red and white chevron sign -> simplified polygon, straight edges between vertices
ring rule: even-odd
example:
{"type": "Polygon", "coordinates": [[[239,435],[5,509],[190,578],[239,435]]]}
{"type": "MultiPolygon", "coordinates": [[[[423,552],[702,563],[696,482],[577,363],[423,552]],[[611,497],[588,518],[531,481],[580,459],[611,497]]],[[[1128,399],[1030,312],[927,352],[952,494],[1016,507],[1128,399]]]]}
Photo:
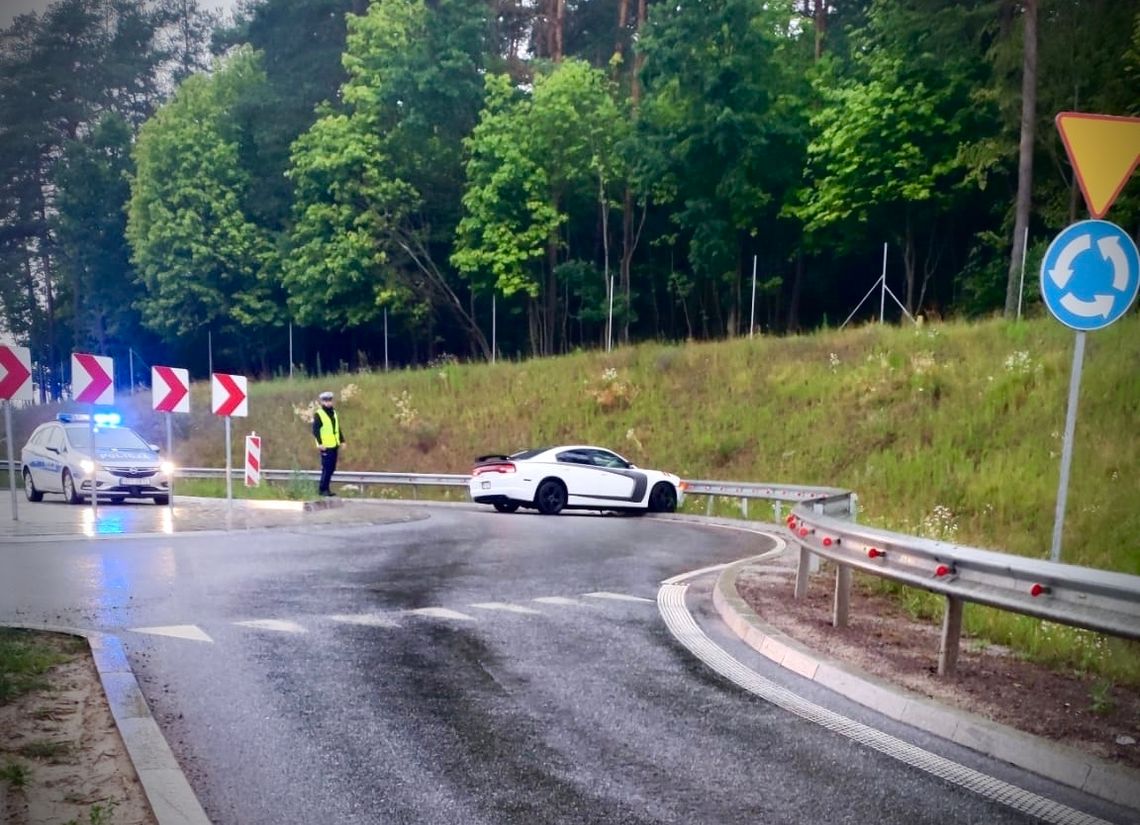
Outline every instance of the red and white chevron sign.
{"type": "Polygon", "coordinates": [[[0,345],[0,400],[33,401],[33,389],[31,379],[31,361],[29,348],[14,346],[0,345]]]}
{"type": "Polygon", "coordinates": [[[245,487],[251,487],[260,486],[261,449],[261,438],[254,433],[246,437],[245,464],[245,487]]]}
{"type": "Polygon", "coordinates": [[[248,416],[247,381],[246,376],[213,373],[211,377],[212,401],[212,411],[215,415],[243,417],[248,416]]]}
{"type": "Polygon", "coordinates": [[[73,399],[77,402],[99,405],[114,405],[113,358],[83,353],[73,353],[71,361],[73,399]]]}
{"type": "Polygon", "coordinates": [[[171,413],[189,413],[189,370],[156,365],[152,370],[152,390],[153,410],[171,413]]]}

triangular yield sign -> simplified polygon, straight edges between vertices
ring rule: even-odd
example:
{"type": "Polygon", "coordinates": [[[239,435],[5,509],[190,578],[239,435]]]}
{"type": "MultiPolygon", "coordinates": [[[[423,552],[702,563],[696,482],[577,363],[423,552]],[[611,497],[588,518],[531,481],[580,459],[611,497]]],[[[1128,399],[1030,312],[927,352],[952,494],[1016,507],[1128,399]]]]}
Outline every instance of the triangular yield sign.
{"type": "Polygon", "coordinates": [[[1140,118],[1133,118],[1069,112],[1062,112],[1056,116],[1056,123],[1076,174],[1089,211],[1096,218],[1103,218],[1140,162],[1140,118]]]}

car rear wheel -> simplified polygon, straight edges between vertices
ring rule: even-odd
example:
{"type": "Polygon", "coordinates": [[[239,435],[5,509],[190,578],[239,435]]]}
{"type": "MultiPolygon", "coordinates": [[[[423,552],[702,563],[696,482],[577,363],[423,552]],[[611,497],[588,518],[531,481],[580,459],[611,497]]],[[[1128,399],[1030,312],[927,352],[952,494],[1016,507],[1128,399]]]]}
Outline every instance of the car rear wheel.
{"type": "Polygon", "coordinates": [[[26,498],[31,502],[40,502],[43,498],[43,493],[37,490],[29,470],[25,468],[23,472],[23,479],[26,498]]]}
{"type": "Polygon", "coordinates": [[[72,476],[69,470],[64,470],[62,477],[62,489],[65,500],[71,504],[78,504],[83,501],[77,490],[72,476]]]}
{"type": "Polygon", "coordinates": [[[557,515],[567,504],[567,491],[562,482],[556,479],[547,479],[541,483],[536,492],[535,505],[541,514],[548,515],[557,515]]]}
{"type": "Polygon", "coordinates": [[[514,502],[494,502],[493,506],[495,510],[501,513],[515,513],[519,508],[519,504],[514,502]]]}
{"type": "Polygon", "coordinates": [[[670,484],[666,482],[660,482],[655,485],[650,494],[649,502],[649,511],[657,513],[670,513],[675,512],[677,504],[677,497],[675,488],[670,484]]]}

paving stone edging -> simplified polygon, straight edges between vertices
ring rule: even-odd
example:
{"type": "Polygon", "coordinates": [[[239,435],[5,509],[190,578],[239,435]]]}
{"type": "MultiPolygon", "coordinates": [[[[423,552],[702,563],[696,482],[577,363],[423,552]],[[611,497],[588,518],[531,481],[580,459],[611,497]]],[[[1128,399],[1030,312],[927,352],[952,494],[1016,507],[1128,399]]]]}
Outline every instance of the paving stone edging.
{"type": "Polygon", "coordinates": [[[4,625],[30,630],[68,634],[83,638],[87,641],[115,723],[158,825],[211,825],[207,817],[152,714],[130,665],[121,641],[117,636],[96,631],[46,625],[4,625]]]}
{"type": "Polygon", "coordinates": [[[748,645],[777,664],[891,718],[1105,800],[1140,810],[1140,777],[1134,772],[1061,744],[1028,734],[961,710],[953,709],[822,655],[764,622],[740,596],[735,584],[742,570],[756,561],[748,558],[725,568],[719,576],[713,593],[714,607],[731,630],[748,645]]]}

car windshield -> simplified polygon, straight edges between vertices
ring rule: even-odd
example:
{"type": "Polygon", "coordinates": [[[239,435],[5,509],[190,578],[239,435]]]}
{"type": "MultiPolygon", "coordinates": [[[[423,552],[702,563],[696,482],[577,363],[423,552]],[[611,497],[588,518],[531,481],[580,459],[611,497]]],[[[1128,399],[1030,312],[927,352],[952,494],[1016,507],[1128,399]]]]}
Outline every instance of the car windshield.
{"type": "MultiPolygon", "coordinates": [[[[132,430],[125,428],[96,428],[96,444],[99,449],[117,449],[150,450],[149,445],[132,430]]],[[[74,425],[66,428],[70,444],[75,448],[82,451],[88,449],[90,443],[89,430],[87,426],[74,425]]]]}

